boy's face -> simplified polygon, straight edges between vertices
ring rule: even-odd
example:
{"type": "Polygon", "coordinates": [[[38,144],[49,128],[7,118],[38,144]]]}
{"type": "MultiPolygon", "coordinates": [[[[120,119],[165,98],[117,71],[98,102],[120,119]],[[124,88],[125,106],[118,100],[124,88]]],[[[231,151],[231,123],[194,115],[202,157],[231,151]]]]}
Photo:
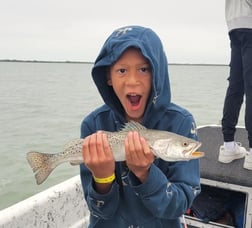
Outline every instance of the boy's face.
{"type": "Polygon", "coordinates": [[[114,91],[119,99],[125,111],[127,120],[133,120],[141,122],[145,109],[151,89],[152,79],[151,69],[150,65],[148,61],[142,54],[140,50],[133,48],[128,48],[122,55],[110,68],[108,81],[108,85],[112,86],[114,91]]]}

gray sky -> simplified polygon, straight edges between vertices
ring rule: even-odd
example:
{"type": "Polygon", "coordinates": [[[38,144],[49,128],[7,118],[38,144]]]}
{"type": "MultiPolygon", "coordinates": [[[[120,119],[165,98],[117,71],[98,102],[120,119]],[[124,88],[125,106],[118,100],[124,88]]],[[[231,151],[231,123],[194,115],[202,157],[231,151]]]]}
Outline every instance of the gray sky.
{"type": "Polygon", "coordinates": [[[100,49],[108,35],[115,29],[122,26],[135,24],[150,27],[159,35],[165,48],[169,63],[209,63],[228,64],[230,53],[227,27],[226,26],[224,8],[225,0],[219,0],[204,1],[200,0],[183,0],[179,1],[175,0],[156,0],[152,1],[140,0],[127,0],[121,1],[117,0],[88,0],[90,1],[81,0],[0,0],[0,59],[46,60],[73,61],[94,61],[100,49]]]}

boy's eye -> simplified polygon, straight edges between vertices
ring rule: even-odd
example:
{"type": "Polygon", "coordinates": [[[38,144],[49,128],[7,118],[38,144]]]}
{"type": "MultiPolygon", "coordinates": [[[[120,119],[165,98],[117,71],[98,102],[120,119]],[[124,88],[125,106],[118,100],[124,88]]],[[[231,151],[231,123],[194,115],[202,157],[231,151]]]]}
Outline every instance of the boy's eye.
{"type": "Polygon", "coordinates": [[[118,70],[118,72],[122,74],[126,72],[126,69],[122,69],[124,68],[118,70]]]}
{"type": "Polygon", "coordinates": [[[144,73],[149,72],[150,72],[150,68],[148,67],[143,67],[139,69],[140,71],[144,73]]]}

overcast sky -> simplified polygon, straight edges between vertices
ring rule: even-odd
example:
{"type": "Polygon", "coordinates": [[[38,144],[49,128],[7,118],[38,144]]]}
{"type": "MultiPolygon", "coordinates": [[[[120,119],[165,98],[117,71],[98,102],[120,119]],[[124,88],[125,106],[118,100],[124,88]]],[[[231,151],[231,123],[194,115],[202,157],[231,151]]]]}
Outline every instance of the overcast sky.
{"type": "Polygon", "coordinates": [[[91,1],[80,0],[0,0],[0,59],[44,60],[55,61],[94,61],[100,49],[108,35],[115,29],[122,26],[135,24],[150,27],[160,36],[170,63],[206,63],[229,64],[229,46],[228,33],[225,20],[224,6],[225,0],[213,0],[209,1],[201,0],[156,0],[152,1],[144,0],[126,0],[122,1],[118,0],[89,0],[91,1]]]}

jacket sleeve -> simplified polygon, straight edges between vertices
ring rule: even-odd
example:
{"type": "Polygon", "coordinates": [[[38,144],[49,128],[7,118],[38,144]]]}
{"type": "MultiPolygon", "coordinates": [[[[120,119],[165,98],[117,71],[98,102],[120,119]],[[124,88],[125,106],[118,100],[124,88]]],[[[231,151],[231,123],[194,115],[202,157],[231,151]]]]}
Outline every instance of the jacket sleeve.
{"type": "MultiPolygon", "coordinates": [[[[156,217],[170,219],[175,219],[185,213],[185,212],[191,205],[194,199],[200,192],[200,184],[199,161],[198,159],[189,161],[171,162],[166,162],[158,158],[151,166],[147,180],[141,184],[140,183],[131,171],[128,176],[130,185],[134,190],[136,194],[142,201],[145,207],[156,217]]],[[[182,126],[183,131],[183,135],[193,138],[197,138],[197,137],[191,124],[195,121],[190,121],[191,117],[184,122],[186,126],[182,126]]]]}
{"type": "MultiPolygon", "coordinates": [[[[111,219],[114,215],[116,210],[117,210],[119,203],[119,187],[116,181],[114,182],[110,191],[106,194],[100,194],[94,190],[94,184],[91,172],[88,169],[84,164],[80,164],[80,172],[82,187],[84,192],[84,196],[91,214],[96,217],[99,217],[103,219],[111,219]]],[[[84,120],[81,126],[81,138],[83,138],[91,134],[97,130],[92,130],[90,129],[85,121],[84,120]]],[[[96,125],[91,125],[94,126],[96,125]]]]}

